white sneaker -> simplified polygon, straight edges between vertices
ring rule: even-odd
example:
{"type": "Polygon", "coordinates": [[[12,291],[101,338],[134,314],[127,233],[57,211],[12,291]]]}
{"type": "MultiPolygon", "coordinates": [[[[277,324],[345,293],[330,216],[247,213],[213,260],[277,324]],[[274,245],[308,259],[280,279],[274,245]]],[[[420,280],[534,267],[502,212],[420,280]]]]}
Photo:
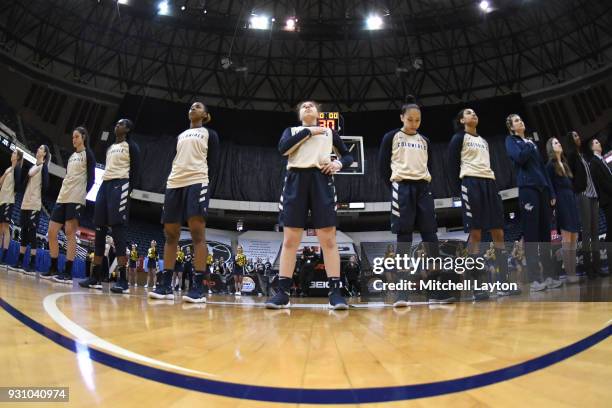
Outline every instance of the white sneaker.
{"type": "Polygon", "coordinates": [[[541,283],[537,281],[533,281],[530,285],[530,291],[533,292],[543,291],[547,289],[547,285],[543,282],[544,283],[541,283]]]}
{"type": "Polygon", "coordinates": [[[209,289],[208,292],[208,294],[212,294],[212,290],[209,289]]]}
{"type": "Polygon", "coordinates": [[[577,276],[567,276],[566,281],[567,284],[573,284],[580,283],[581,279],[581,277],[577,276]]]}
{"type": "Polygon", "coordinates": [[[544,282],[545,286],[546,284],[547,289],[552,289],[561,287],[563,284],[563,282],[559,280],[556,280],[550,277],[548,277],[544,282]]]}
{"type": "Polygon", "coordinates": [[[148,288],[148,284],[146,284],[143,286],[146,290],[148,288]]]}
{"type": "Polygon", "coordinates": [[[241,296],[241,292],[240,291],[236,291],[238,292],[235,292],[235,296],[241,296]]]}

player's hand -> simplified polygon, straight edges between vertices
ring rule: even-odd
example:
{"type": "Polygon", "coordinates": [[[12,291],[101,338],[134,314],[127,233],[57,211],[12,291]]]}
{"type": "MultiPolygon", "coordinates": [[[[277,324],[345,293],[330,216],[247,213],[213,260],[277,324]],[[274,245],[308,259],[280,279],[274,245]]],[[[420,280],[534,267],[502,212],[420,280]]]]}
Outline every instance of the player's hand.
{"type": "Polygon", "coordinates": [[[550,202],[551,206],[555,206],[556,202],[556,199],[552,198],[550,202]]]}
{"type": "Polygon", "coordinates": [[[321,168],[322,173],[329,175],[333,174],[337,172],[342,169],[342,165],[339,161],[335,160],[327,164],[321,168]]]}
{"type": "Polygon", "coordinates": [[[315,126],[307,128],[309,129],[312,136],[322,134],[326,134],[327,130],[327,128],[315,126]]]}

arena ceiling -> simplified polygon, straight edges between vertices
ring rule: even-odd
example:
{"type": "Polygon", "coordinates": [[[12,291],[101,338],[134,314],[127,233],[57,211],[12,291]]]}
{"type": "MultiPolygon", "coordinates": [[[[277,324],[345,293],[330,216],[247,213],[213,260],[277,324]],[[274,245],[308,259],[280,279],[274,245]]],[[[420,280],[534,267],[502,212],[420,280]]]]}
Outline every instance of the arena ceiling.
{"type": "Polygon", "coordinates": [[[166,15],[160,15],[160,0],[113,0],[0,0],[0,49],[10,58],[29,63],[51,75],[111,92],[153,96],[182,101],[203,96],[209,104],[235,108],[285,110],[302,98],[313,98],[341,111],[396,108],[407,94],[416,94],[424,104],[441,104],[541,89],[575,78],[612,63],[612,0],[490,0],[487,12],[480,7],[480,0],[349,1],[345,0],[217,0],[167,0],[166,15]],[[256,17],[268,18],[269,29],[253,29],[251,18],[256,17]],[[377,30],[366,30],[366,18],[377,15],[382,26],[377,30]],[[287,28],[287,18],[295,18],[293,30],[287,28]]]}

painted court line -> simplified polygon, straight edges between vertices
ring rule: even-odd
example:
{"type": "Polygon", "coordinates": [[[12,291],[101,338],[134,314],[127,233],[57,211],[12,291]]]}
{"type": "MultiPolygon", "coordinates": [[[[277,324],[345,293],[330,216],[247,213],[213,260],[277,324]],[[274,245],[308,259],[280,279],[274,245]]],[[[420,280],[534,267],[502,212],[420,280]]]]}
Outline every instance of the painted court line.
{"type": "Polygon", "coordinates": [[[287,388],[234,383],[192,376],[145,365],[135,361],[127,360],[98,349],[90,347],[63,335],[35,321],[0,298],[0,307],[20,322],[59,345],[76,353],[86,349],[91,360],[130,374],[169,385],[200,392],[227,397],[261,401],[292,403],[331,404],[348,404],[399,401],[436,396],[465,391],[513,379],[545,368],[569,358],[605,340],[612,335],[612,325],[608,324],[596,332],[574,343],[543,355],[511,366],[475,375],[449,380],[418,384],[386,387],[347,389],[315,389],[287,388]]]}
{"type": "Polygon", "coordinates": [[[63,296],[76,295],[103,295],[98,293],[70,292],[63,293],[57,293],[46,296],[43,301],[43,306],[45,310],[54,321],[73,336],[76,338],[76,341],[88,347],[94,347],[121,356],[128,359],[163,368],[178,371],[185,373],[211,377],[215,377],[216,375],[209,373],[185,368],[147,357],[123,348],[105,340],[88,331],[70,319],[58,309],[57,300],[63,296]]]}

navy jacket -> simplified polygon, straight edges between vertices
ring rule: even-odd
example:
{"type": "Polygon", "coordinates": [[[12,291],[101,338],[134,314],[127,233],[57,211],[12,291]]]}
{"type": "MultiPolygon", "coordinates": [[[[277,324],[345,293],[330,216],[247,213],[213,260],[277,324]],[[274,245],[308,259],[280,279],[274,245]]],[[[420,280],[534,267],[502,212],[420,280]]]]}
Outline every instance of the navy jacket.
{"type": "Polygon", "coordinates": [[[605,208],[612,204],[612,173],[606,164],[600,158],[593,156],[590,161],[590,168],[593,180],[599,199],[600,208],[605,208]]]}
{"type": "Polygon", "coordinates": [[[573,187],[572,178],[566,176],[562,176],[557,174],[553,162],[549,161],[546,166],[547,171],[552,184],[556,192],[558,193],[562,190],[565,189],[569,190],[573,192],[573,187]]]}
{"type": "Polygon", "coordinates": [[[549,190],[551,199],[555,199],[556,195],[543,160],[535,144],[523,140],[520,136],[514,135],[506,136],[505,145],[508,156],[512,161],[516,172],[517,185],[519,188],[524,187],[533,187],[542,189],[546,188],[549,190]]]}

